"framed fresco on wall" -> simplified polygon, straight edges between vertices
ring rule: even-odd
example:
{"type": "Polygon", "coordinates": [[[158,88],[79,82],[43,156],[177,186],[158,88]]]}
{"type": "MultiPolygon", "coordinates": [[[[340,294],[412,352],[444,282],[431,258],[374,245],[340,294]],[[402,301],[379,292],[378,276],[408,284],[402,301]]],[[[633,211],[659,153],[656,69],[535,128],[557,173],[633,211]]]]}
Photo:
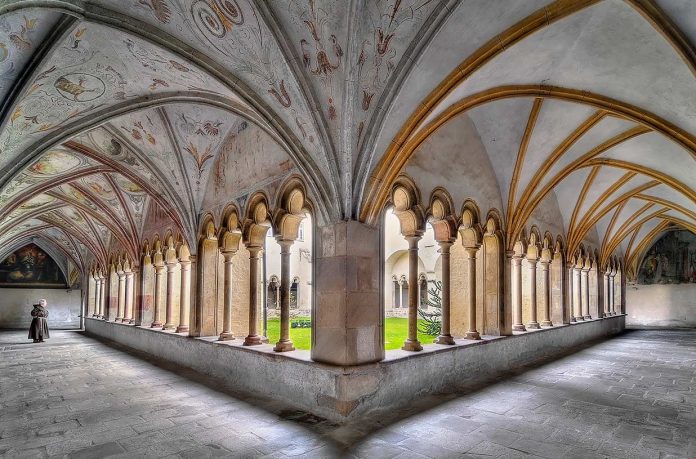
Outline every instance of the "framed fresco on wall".
{"type": "Polygon", "coordinates": [[[656,241],[646,254],[640,265],[637,282],[639,284],[663,284],[696,283],[696,235],[687,230],[669,231],[656,241]]]}
{"type": "Polygon", "coordinates": [[[35,244],[28,244],[7,256],[0,264],[0,287],[31,288],[67,288],[66,280],[63,273],[57,264],[48,254],[35,244]]]}

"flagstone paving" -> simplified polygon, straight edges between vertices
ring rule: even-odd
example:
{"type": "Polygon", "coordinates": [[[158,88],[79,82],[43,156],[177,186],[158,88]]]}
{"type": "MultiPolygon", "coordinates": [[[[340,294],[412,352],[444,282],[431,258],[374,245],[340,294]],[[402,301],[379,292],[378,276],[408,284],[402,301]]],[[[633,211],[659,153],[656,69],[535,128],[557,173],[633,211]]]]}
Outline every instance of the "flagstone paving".
{"type": "Polygon", "coordinates": [[[0,335],[0,457],[65,457],[86,458],[115,457],[168,457],[191,458],[220,457],[446,457],[645,458],[696,457],[696,331],[635,331],[580,349],[567,357],[516,372],[480,389],[464,394],[430,397],[417,406],[396,412],[388,419],[365,419],[341,427],[273,401],[249,398],[219,390],[217,381],[92,338],[79,332],[51,331],[51,340],[38,345],[26,340],[26,332],[2,331],[0,335]]]}

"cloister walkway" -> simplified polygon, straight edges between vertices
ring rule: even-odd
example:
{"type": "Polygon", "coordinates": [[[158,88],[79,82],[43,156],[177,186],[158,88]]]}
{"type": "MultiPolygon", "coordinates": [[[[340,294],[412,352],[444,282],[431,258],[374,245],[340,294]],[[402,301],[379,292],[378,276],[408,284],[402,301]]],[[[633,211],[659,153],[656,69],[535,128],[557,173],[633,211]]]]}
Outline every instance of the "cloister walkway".
{"type": "Polygon", "coordinates": [[[78,332],[55,331],[45,344],[30,344],[24,331],[0,331],[0,457],[102,457],[113,455],[124,457],[335,457],[344,455],[358,457],[602,457],[635,458],[696,457],[696,331],[631,331],[613,339],[589,346],[561,359],[521,371],[486,387],[466,394],[432,397],[408,412],[394,413],[394,420],[371,420],[345,426],[336,426],[273,401],[246,398],[215,390],[216,380],[160,363],[121,347],[97,341],[78,332]]]}

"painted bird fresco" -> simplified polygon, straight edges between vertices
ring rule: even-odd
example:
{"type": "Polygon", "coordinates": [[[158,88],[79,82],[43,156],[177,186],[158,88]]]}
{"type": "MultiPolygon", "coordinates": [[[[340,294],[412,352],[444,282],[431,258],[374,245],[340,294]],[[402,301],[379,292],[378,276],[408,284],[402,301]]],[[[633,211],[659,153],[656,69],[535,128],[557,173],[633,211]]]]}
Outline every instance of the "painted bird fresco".
{"type": "Polygon", "coordinates": [[[19,33],[11,33],[9,36],[10,41],[17,49],[25,51],[31,49],[32,45],[28,38],[27,34],[35,28],[37,22],[37,18],[29,19],[24,15],[24,23],[21,27],[19,33]]]}
{"type": "Polygon", "coordinates": [[[88,89],[84,87],[85,80],[82,76],[78,78],[78,83],[75,83],[64,77],[59,77],[54,84],[55,88],[61,91],[69,94],[73,96],[73,101],[79,101],[78,97],[85,93],[97,92],[97,89],[88,89]]]}

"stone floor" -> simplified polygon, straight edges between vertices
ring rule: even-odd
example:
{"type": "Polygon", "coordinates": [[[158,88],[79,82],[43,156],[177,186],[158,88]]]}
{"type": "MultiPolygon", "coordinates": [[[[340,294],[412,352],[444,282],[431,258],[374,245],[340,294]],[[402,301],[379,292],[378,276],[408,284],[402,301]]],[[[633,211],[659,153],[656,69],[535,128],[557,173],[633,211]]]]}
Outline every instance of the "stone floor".
{"type": "Polygon", "coordinates": [[[394,414],[392,419],[369,419],[340,427],[269,400],[248,399],[216,390],[217,381],[156,362],[117,345],[100,342],[76,332],[53,332],[49,342],[34,345],[26,340],[26,332],[0,332],[0,457],[62,457],[93,458],[111,456],[132,458],[162,456],[189,458],[222,457],[419,457],[595,457],[642,458],[696,457],[696,331],[631,331],[619,337],[582,349],[564,358],[514,373],[484,388],[464,394],[430,397],[418,406],[394,414]]]}

